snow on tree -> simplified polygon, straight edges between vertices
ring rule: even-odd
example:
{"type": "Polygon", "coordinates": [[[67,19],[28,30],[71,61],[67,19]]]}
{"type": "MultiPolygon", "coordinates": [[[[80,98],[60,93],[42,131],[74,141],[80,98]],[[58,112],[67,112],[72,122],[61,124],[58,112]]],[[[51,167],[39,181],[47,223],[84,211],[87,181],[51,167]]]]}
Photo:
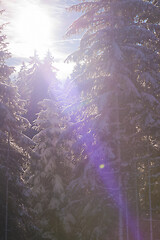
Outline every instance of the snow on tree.
{"type": "MultiPolygon", "coordinates": [[[[50,85],[55,79],[55,73],[56,69],[53,66],[53,62],[54,60],[49,51],[43,61],[40,61],[38,56],[36,52],[35,52],[34,56],[30,58],[30,62],[27,66],[24,62],[23,64],[17,78],[17,84],[19,88],[19,92],[22,99],[26,100],[26,108],[27,112],[26,112],[25,116],[29,121],[33,128],[33,122],[36,118],[36,114],[39,112],[38,103],[40,101],[41,101],[46,98],[49,98],[48,89],[50,85]]],[[[32,129],[31,128],[26,131],[27,136],[31,137],[32,138],[36,133],[37,132],[32,129]]]]}
{"type": "MultiPolygon", "coordinates": [[[[76,194],[72,205],[68,203],[70,211],[78,218],[73,228],[78,225],[77,234],[81,234],[81,238],[84,239],[93,236],[93,239],[105,238],[122,240],[127,238],[127,230],[130,237],[137,239],[137,232],[136,221],[139,218],[135,214],[137,207],[136,197],[137,195],[136,184],[137,178],[136,171],[139,175],[143,166],[142,160],[146,153],[146,146],[149,146],[149,152],[151,156],[148,164],[152,165],[154,161],[154,155],[159,154],[159,113],[160,109],[159,94],[159,59],[159,21],[160,11],[159,6],[150,1],[136,0],[128,1],[124,0],[120,1],[109,1],[99,0],[95,1],[85,1],[73,6],[68,10],[82,12],[82,14],[70,27],[67,33],[67,36],[83,31],[84,34],[81,40],[79,49],[68,57],[67,61],[74,60],[80,67],[81,71],[77,70],[77,75],[74,79],[74,83],[73,88],[77,87],[77,102],[70,108],[74,115],[73,131],[77,136],[76,143],[72,146],[79,157],[78,169],[70,185],[76,194]],[[89,191],[94,181],[91,172],[94,167],[97,174],[105,188],[104,195],[101,201],[104,200],[100,205],[101,221],[98,221],[96,226],[89,226],[92,218],[87,215],[84,218],[81,214],[77,215],[74,202],[83,208],[89,202],[88,198],[84,204],[84,194],[81,193],[81,186],[85,183],[90,182],[90,187],[84,188],[89,191]],[[104,234],[108,227],[106,221],[106,216],[107,210],[103,211],[103,206],[109,206],[109,199],[107,204],[107,200],[110,196],[112,199],[112,205],[116,205],[118,214],[114,215],[119,225],[115,224],[114,229],[111,230],[111,235],[94,235],[97,228],[99,233],[104,234]],[[130,203],[127,210],[126,205],[126,194],[130,203]],[[133,167],[137,158],[137,164],[134,172],[133,167]],[[81,162],[83,163],[83,171],[80,170],[81,162]],[[83,180],[87,174],[88,180],[83,180]],[[103,172],[98,170],[102,166],[103,172]],[[81,176],[77,172],[81,172],[81,176]]],[[[90,208],[96,216],[98,210],[90,202],[90,208]]],[[[71,203],[74,195],[71,191],[70,196],[71,203]]],[[[96,180],[97,188],[100,189],[97,178],[96,180]]],[[[96,196],[97,190],[92,194],[96,196]]],[[[145,199],[140,199],[142,203],[145,199]]]]}
{"type": "Polygon", "coordinates": [[[0,202],[0,239],[21,239],[23,236],[23,239],[27,239],[32,231],[34,227],[34,225],[30,218],[26,204],[28,189],[25,184],[23,177],[28,161],[26,156],[32,150],[29,148],[34,146],[33,141],[24,135],[23,132],[28,126],[29,122],[22,116],[25,112],[24,107],[24,102],[20,99],[18,94],[17,89],[12,83],[10,77],[14,70],[14,67],[9,67],[6,63],[7,59],[11,56],[7,48],[8,45],[6,41],[6,37],[3,33],[3,29],[5,25],[1,25],[0,28],[0,114],[0,183],[1,181],[0,189],[0,193],[1,197],[0,202]]]}
{"type": "Polygon", "coordinates": [[[61,138],[61,134],[65,126],[62,120],[60,112],[60,108],[58,105],[56,98],[52,95],[52,99],[45,99],[39,103],[41,107],[41,111],[39,112],[36,120],[35,121],[35,127],[38,133],[32,138],[36,144],[34,150],[38,156],[36,160],[32,159],[31,168],[32,177],[31,177],[30,181],[32,188],[32,192],[31,205],[34,210],[35,220],[42,234],[42,237],[46,239],[62,239],[64,236],[64,232],[61,221],[61,217],[60,210],[64,204],[65,192],[65,188],[68,181],[69,175],[69,163],[68,158],[66,152],[65,144],[61,138]]]}

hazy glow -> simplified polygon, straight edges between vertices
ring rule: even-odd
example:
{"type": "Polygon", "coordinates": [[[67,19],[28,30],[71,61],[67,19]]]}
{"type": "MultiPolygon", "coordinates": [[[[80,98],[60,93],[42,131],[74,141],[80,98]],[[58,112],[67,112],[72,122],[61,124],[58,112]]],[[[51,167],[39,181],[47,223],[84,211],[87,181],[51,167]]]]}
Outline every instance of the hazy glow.
{"type": "Polygon", "coordinates": [[[58,69],[57,74],[57,78],[63,81],[64,80],[66,80],[66,76],[69,76],[72,72],[75,65],[74,63],[67,63],[61,62],[57,62],[56,64],[55,62],[55,67],[58,69]]]}
{"type": "Polygon", "coordinates": [[[49,16],[49,15],[45,9],[40,6],[31,4],[32,3],[27,3],[26,7],[22,8],[19,14],[17,14],[17,18],[15,20],[15,29],[17,40],[18,41],[23,44],[24,49],[23,49],[27,54],[27,51],[31,51],[37,50],[40,54],[48,50],[51,44],[52,34],[53,28],[52,30],[53,24],[53,19],[52,22],[49,16]]]}

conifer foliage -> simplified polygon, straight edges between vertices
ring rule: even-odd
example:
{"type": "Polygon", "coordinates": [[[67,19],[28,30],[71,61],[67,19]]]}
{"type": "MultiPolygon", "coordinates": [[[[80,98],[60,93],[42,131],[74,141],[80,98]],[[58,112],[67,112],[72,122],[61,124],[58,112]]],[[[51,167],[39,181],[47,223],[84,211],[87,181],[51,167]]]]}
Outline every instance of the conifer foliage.
{"type": "Polygon", "coordinates": [[[67,174],[68,168],[66,159],[68,158],[64,154],[63,145],[59,143],[63,125],[61,120],[59,108],[56,99],[52,97],[52,99],[45,99],[39,103],[41,105],[41,109],[35,122],[35,127],[38,133],[34,137],[33,139],[36,144],[34,151],[40,156],[32,164],[31,170],[33,174],[31,179],[32,191],[32,206],[35,210],[35,221],[37,222],[37,226],[40,228],[42,235],[45,239],[63,239],[63,231],[62,224],[60,221],[60,210],[63,205],[65,194],[65,188],[67,181],[67,174]]]}
{"type": "Polygon", "coordinates": [[[160,5],[159,0],[83,0],[69,8],[70,11],[80,12],[81,16],[69,27],[66,36],[70,36],[74,34],[82,34],[79,49],[68,57],[66,61],[74,61],[76,65],[70,79],[62,87],[56,78],[56,70],[53,65],[54,60],[49,51],[44,59],[40,60],[36,52],[30,59],[30,64],[23,63],[16,82],[11,80],[11,75],[14,71],[14,67],[9,67],[6,62],[10,55],[7,49],[6,37],[3,33],[4,25],[0,25],[0,240],[38,240],[42,239],[49,240],[145,240],[157,240],[160,235],[158,225],[160,221],[160,199],[159,195],[160,177],[160,122],[159,118],[160,110],[160,5]]]}
{"type": "Polygon", "coordinates": [[[7,49],[6,37],[3,33],[3,29],[4,25],[1,25],[0,28],[0,114],[0,182],[0,239],[26,239],[30,231],[28,227],[31,226],[28,214],[27,213],[28,211],[25,202],[27,198],[27,188],[24,183],[23,179],[23,175],[27,164],[26,153],[32,145],[32,141],[28,138],[22,133],[28,125],[28,121],[21,116],[24,112],[23,105],[23,101],[19,99],[19,96],[17,92],[17,88],[13,86],[10,77],[14,70],[13,67],[9,67],[6,63],[6,60],[11,56],[7,49]]]}
{"type": "MultiPolygon", "coordinates": [[[[25,109],[26,107],[26,112],[25,116],[29,121],[32,127],[34,126],[33,122],[36,118],[36,114],[40,111],[38,104],[38,102],[42,101],[43,99],[48,98],[50,97],[48,92],[51,82],[55,80],[56,79],[55,74],[55,70],[56,70],[53,66],[53,64],[54,60],[49,51],[43,61],[40,61],[40,60],[37,53],[35,52],[33,57],[30,58],[30,60],[29,64],[23,63],[20,71],[18,75],[17,82],[18,87],[21,98],[25,100],[26,104],[25,109]]],[[[31,139],[36,133],[36,131],[32,129],[34,128],[30,128],[26,130],[27,137],[28,135],[31,139]]]]}
{"type": "MultiPolygon", "coordinates": [[[[136,187],[137,177],[143,172],[143,167],[148,176],[152,171],[147,168],[149,163],[149,168],[155,164],[156,157],[160,150],[157,144],[159,137],[159,132],[153,130],[159,129],[159,112],[160,108],[159,95],[159,63],[160,59],[159,50],[159,22],[160,10],[158,4],[148,1],[138,0],[128,1],[124,0],[120,1],[116,0],[114,1],[94,0],[96,1],[85,1],[73,6],[68,10],[82,12],[82,15],[72,24],[67,33],[68,36],[84,31],[85,32],[81,40],[79,49],[76,52],[69,56],[68,60],[72,60],[81,66],[82,72],[78,71],[74,82],[77,87],[78,101],[82,103],[73,118],[76,119],[75,128],[78,129],[77,134],[77,144],[72,145],[77,150],[78,148],[79,155],[83,164],[83,170],[79,166],[79,174],[75,174],[75,179],[70,183],[74,193],[77,191],[77,199],[73,198],[75,203],[85,209],[85,205],[89,202],[89,194],[85,204],[83,196],[80,192],[83,188],[90,192],[90,188],[83,185],[83,178],[87,176],[90,180],[84,181],[93,184],[92,169],[96,167],[96,172],[104,188],[103,204],[100,204],[99,213],[101,212],[101,221],[106,224],[106,218],[107,211],[101,210],[107,205],[110,209],[109,198],[112,198],[112,206],[116,204],[117,212],[112,220],[115,224],[111,232],[107,231],[107,224],[104,226],[99,220],[96,226],[89,226],[93,219],[90,215],[85,216],[76,214],[76,207],[71,207],[73,214],[77,216],[78,225],[77,234],[81,234],[81,239],[89,238],[94,239],[117,239],[121,240],[129,238],[138,239],[143,237],[139,232],[139,227],[137,223],[141,213],[137,210],[140,204],[143,204],[145,200],[140,194],[142,189],[138,189],[138,200],[136,199],[137,193],[136,187]],[[104,228],[106,233],[101,236],[104,228]],[[81,171],[81,179],[79,176],[81,171]]],[[[149,219],[151,219],[152,208],[151,203],[151,187],[149,187],[150,191],[147,198],[150,215],[149,219]]],[[[88,208],[93,210],[92,216],[98,216],[97,208],[90,204],[88,208]]],[[[144,183],[150,186],[151,175],[144,183]]],[[[145,181],[142,175],[138,181],[142,182],[145,181]]],[[[150,240],[152,233],[152,227],[150,224],[150,240]]],[[[98,179],[96,179],[97,188],[100,189],[98,186],[98,179]]],[[[71,193],[71,202],[74,194],[71,193]]],[[[97,191],[92,195],[96,196],[97,191]]],[[[145,217],[149,214],[145,212],[145,217]]],[[[96,204],[100,203],[100,199],[96,204]]]]}

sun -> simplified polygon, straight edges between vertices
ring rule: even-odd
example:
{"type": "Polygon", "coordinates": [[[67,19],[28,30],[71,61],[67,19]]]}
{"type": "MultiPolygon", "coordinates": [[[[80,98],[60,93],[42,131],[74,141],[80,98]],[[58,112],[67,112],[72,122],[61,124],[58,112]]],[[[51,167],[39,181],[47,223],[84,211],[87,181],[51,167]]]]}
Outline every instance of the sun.
{"type": "Polygon", "coordinates": [[[51,44],[52,34],[52,28],[53,30],[52,22],[46,10],[40,6],[31,4],[27,4],[21,11],[18,15],[15,22],[15,28],[17,41],[19,41],[24,47],[24,51],[28,52],[26,51],[37,50],[39,54],[40,53],[41,53],[48,50],[51,44]]]}

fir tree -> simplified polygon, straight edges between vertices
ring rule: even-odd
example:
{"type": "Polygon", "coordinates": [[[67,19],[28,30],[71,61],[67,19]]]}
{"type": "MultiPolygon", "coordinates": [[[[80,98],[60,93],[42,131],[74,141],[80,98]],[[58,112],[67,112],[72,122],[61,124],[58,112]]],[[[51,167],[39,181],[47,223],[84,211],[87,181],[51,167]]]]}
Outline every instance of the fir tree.
{"type": "Polygon", "coordinates": [[[34,149],[39,156],[34,163],[33,159],[32,162],[31,169],[32,177],[30,181],[32,188],[32,192],[31,205],[34,210],[35,220],[42,234],[42,237],[46,239],[64,239],[64,232],[61,221],[61,209],[64,204],[65,193],[65,189],[70,168],[68,159],[67,154],[67,150],[61,136],[64,126],[56,98],[52,94],[52,99],[45,99],[39,103],[41,105],[41,109],[35,122],[35,127],[38,133],[34,136],[33,140],[35,141],[36,145],[34,149]]]}
{"type": "MultiPolygon", "coordinates": [[[[26,100],[26,108],[27,112],[26,112],[25,116],[29,121],[30,122],[32,127],[33,127],[33,122],[36,118],[36,114],[39,112],[38,103],[40,101],[41,101],[46,98],[49,98],[48,89],[52,81],[56,78],[55,75],[55,69],[53,66],[53,58],[50,53],[51,52],[48,52],[43,62],[40,61],[38,56],[36,52],[32,58],[28,66],[27,67],[24,63],[22,66],[17,79],[17,84],[19,87],[19,91],[22,98],[22,99],[26,100]]],[[[36,133],[36,131],[32,129],[34,128],[29,128],[26,133],[27,135],[28,136],[32,138],[36,133]]]]}
{"type": "MultiPolygon", "coordinates": [[[[105,238],[112,239],[126,239],[128,234],[133,238],[137,239],[136,226],[136,219],[139,219],[134,214],[136,207],[136,188],[133,188],[133,183],[137,177],[135,174],[140,171],[143,166],[142,159],[148,160],[144,157],[147,148],[150,156],[149,161],[150,166],[154,164],[154,155],[159,154],[159,146],[157,146],[159,135],[157,131],[159,128],[159,122],[158,118],[160,106],[159,101],[159,39],[158,39],[160,11],[158,5],[145,1],[109,1],[99,0],[95,1],[84,1],[71,7],[70,10],[83,12],[82,16],[75,21],[68,30],[67,35],[75,34],[85,30],[85,33],[81,39],[80,48],[67,59],[72,60],[81,65],[82,71],[76,75],[75,81],[78,90],[77,105],[77,115],[74,111],[76,122],[74,125],[77,130],[77,143],[73,147],[79,155],[79,161],[83,161],[83,168],[82,175],[76,174],[74,179],[70,184],[75,188],[69,188],[77,191],[76,198],[84,209],[83,196],[81,192],[83,184],[83,179],[86,175],[90,180],[84,182],[89,182],[92,187],[92,169],[96,168],[97,175],[96,184],[100,190],[99,177],[105,189],[103,198],[104,202],[100,204],[102,208],[107,205],[108,210],[110,208],[109,197],[112,199],[112,206],[116,205],[118,216],[115,225],[110,234],[107,230],[109,225],[102,226],[106,221],[107,210],[103,211],[100,207],[101,217],[101,222],[98,220],[98,226],[89,226],[90,218],[75,214],[78,219],[78,225],[83,227],[77,229],[77,233],[80,234],[82,239],[88,238],[92,236],[93,239],[105,238]],[[136,172],[131,171],[135,165],[135,159],[137,159],[136,172]],[[127,208],[126,192],[130,203],[127,208]],[[86,227],[83,233],[82,228],[88,224],[88,228],[86,227]],[[102,172],[98,169],[102,167],[102,172]]],[[[93,215],[98,216],[94,206],[90,204],[90,209],[93,209],[93,215]]],[[[71,205],[72,213],[76,212],[75,207],[71,205]]],[[[86,191],[90,188],[85,186],[86,191]]],[[[74,194],[70,193],[71,199],[74,194]]],[[[80,167],[77,171],[81,172],[80,167]]],[[[75,198],[73,202],[77,202],[75,198]]]]}
{"type": "Polygon", "coordinates": [[[28,121],[24,118],[22,116],[25,112],[23,108],[24,104],[22,100],[21,101],[17,92],[17,88],[12,84],[10,77],[14,70],[14,68],[7,65],[6,62],[10,55],[7,49],[6,37],[3,33],[3,29],[4,25],[0,25],[0,30],[0,101],[0,113],[1,111],[0,120],[0,170],[0,197],[0,214],[1,212],[0,221],[0,239],[20,239],[22,238],[27,239],[32,228],[31,220],[28,214],[28,210],[26,204],[28,190],[23,179],[24,172],[28,163],[26,155],[29,151],[29,147],[33,146],[33,142],[27,137],[22,133],[26,129],[28,125],[28,121]]]}

